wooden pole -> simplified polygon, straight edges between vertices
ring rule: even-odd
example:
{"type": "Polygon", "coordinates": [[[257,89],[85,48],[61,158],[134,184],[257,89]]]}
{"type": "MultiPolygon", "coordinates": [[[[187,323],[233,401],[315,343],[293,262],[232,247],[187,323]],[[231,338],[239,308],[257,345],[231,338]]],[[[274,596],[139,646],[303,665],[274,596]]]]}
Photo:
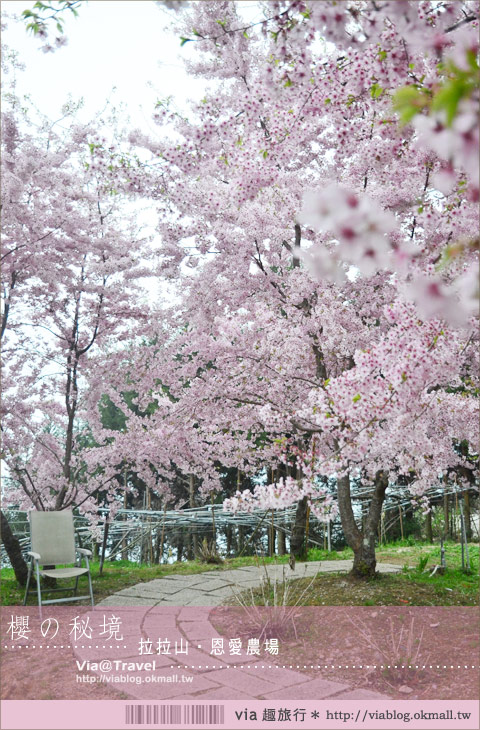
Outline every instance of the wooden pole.
{"type": "Polygon", "coordinates": [[[164,505],[163,515],[162,528],[160,544],[160,558],[159,562],[162,563],[163,561],[163,550],[164,542],[165,526],[166,510],[167,506],[166,501],[164,505]]]}
{"type": "Polygon", "coordinates": [[[445,552],[444,545],[444,541],[442,537],[440,541],[441,551],[441,565],[444,569],[446,566],[445,552]]]}
{"type": "Polygon", "coordinates": [[[327,523],[327,541],[328,545],[327,546],[328,552],[331,552],[331,523],[330,519],[327,523]]]}
{"type": "MultiPolygon", "coordinates": [[[[121,556],[122,560],[128,560],[128,554],[126,534],[124,531],[124,536],[122,542],[122,547],[121,556]]],[[[125,464],[124,473],[124,495],[123,506],[125,510],[127,507],[127,469],[125,464]]],[[[124,514],[123,519],[125,522],[128,519],[126,514],[124,514]]]]}
{"type": "Polygon", "coordinates": [[[211,495],[211,505],[212,521],[213,539],[213,543],[216,548],[216,526],[215,521],[214,500],[214,495],[212,490],[211,495]]]}
{"type": "MultiPolygon", "coordinates": [[[[144,558],[144,518],[143,514],[140,518],[141,531],[140,550],[140,566],[144,558]]],[[[146,491],[143,495],[142,505],[144,511],[146,508],[146,491]]]]}
{"type": "Polygon", "coordinates": [[[402,508],[400,504],[399,506],[399,513],[401,532],[401,538],[403,541],[404,537],[403,521],[402,512],[402,508]]]}
{"type": "Polygon", "coordinates": [[[470,565],[468,545],[465,522],[462,499],[460,502],[461,523],[462,535],[462,568],[464,568],[464,548],[465,546],[466,558],[466,564],[467,570],[470,570],[470,565]]]}
{"type": "Polygon", "coordinates": [[[105,558],[105,554],[106,550],[107,542],[109,527],[109,517],[107,514],[105,520],[103,539],[101,555],[99,569],[99,574],[102,575],[105,558]]]}
{"type": "Polygon", "coordinates": [[[445,540],[449,535],[449,509],[448,494],[444,494],[443,500],[444,522],[444,532],[445,540]]]}
{"type": "MultiPolygon", "coordinates": [[[[195,478],[193,474],[189,474],[189,497],[190,507],[194,507],[195,505],[194,489],[195,485],[195,478]]],[[[198,539],[197,530],[195,525],[193,525],[192,529],[193,557],[195,561],[198,556],[198,539]]]]}
{"type": "MultiPolygon", "coordinates": [[[[238,534],[237,547],[240,554],[243,552],[244,542],[244,531],[243,526],[239,524],[238,527],[238,534]]],[[[242,481],[241,476],[241,472],[240,468],[237,468],[237,490],[240,490],[241,485],[242,481]]]]}
{"type": "Polygon", "coordinates": [[[270,519],[270,524],[268,528],[268,555],[272,558],[274,553],[273,542],[273,522],[274,516],[273,509],[271,510],[270,519]]]}
{"type": "Polygon", "coordinates": [[[285,524],[285,516],[283,511],[282,516],[282,529],[278,530],[278,555],[286,555],[286,541],[285,528],[284,530],[285,524]]]}
{"type": "Polygon", "coordinates": [[[307,506],[306,520],[305,531],[305,554],[307,557],[308,551],[308,546],[309,526],[310,508],[311,507],[307,506]]]}
{"type": "MultiPolygon", "coordinates": [[[[149,565],[153,564],[153,547],[152,528],[151,524],[152,520],[150,515],[148,518],[149,530],[149,565]]],[[[147,486],[147,509],[151,511],[151,490],[147,486]]]]}
{"type": "Polygon", "coordinates": [[[463,515],[462,513],[460,518],[461,524],[461,534],[460,538],[461,542],[461,556],[462,570],[466,569],[465,568],[464,544],[464,520],[463,515]]]}
{"type": "Polygon", "coordinates": [[[471,541],[472,537],[471,517],[469,492],[468,489],[463,493],[464,513],[465,522],[466,530],[466,534],[467,546],[469,541],[471,541]]]}
{"type": "MultiPolygon", "coordinates": [[[[455,541],[457,538],[457,519],[459,510],[458,501],[458,494],[456,490],[455,493],[455,508],[454,529],[454,533],[455,541]]],[[[463,530],[462,532],[462,537],[463,535],[463,530]]]]}

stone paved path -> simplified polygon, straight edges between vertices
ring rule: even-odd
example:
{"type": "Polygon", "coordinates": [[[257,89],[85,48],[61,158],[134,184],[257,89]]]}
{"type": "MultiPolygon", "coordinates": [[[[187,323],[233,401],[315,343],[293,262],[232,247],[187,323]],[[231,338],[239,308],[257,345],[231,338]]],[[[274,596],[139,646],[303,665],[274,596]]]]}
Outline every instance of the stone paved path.
{"type": "MultiPolygon", "coordinates": [[[[270,565],[263,568],[252,566],[231,570],[218,570],[196,575],[172,575],[136,585],[118,592],[99,603],[92,611],[93,619],[109,606],[123,607],[126,646],[87,646],[75,648],[77,659],[94,661],[107,658],[130,662],[149,659],[148,655],[140,658],[128,638],[159,636],[159,628],[173,642],[188,642],[188,655],[156,654],[156,672],[167,680],[152,685],[146,676],[152,672],[147,670],[135,671],[136,676],[143,677],[139,683],[111,684],[116,688],[135,700],[211,700],[286,699],[297,700],[333,698],[342,700],[355,699],[389,699],[368,688],[353,688],[344,682],[323,678],[318,668],[312,673],[313,667],[283,665],[280,656],[274,661],[263,656],[230,655],[227,651],[221,656],[212,656],[212,638],[222,638],[210,621],[211,609],[233,596],[233,591],[238,592],[261,585],[266,570],[271,580],[282,580],[283,575],[297,578],[313,576],[318,572],[348,572],[352,566],[352,561],[325,561],[298,564],[294,573],[285,565],[270,565]],[[183,681],[182,676],[192,678],[183,681]],[[128,614],[132,620],[129,627],[128,614]]],[[[379,572],[398,572],[401,567],[389,564],[378,564],[379,572]]],[[[112,673],[119,675],[124,670],[120,669],[112,673]]]]}
{"type": "MultiPolygon", "coordinates": [[[[352,567],[352,560],[329,561],[298,563],[293,573],[287,565],[268,565],[263,567],[251,566],[229,570],[218,570],[192,575],[172,575],[135,585],[113,594],[97,605],[103,606],[168,606],[218,606],[237,593],[260,586],[267,572],[271,580],[282,580],[283,574],[288,578],[312,577],[319,572],[349,572],[352,567]]],[[[401,566],[385,563],[377,563],[377,570],[382,573],[400,572],[401,566]]]]}
{"type": "MultiPolygon", "coordinates": [[[[275,699],[300,701],[310,699],[389,699],[384,695],[366,688],[353,688],[340,678],[336,681],[323,678],[318,668],[282,664],[280,654],[275,661],[263,651],[261,656],[236,655],[231,655],[227,648],[222,656],[212,655],[212,639],[222,637],[209,620],[213,607],[149,606],[121,608],[123,641],[116,645],[98,646],[77,646],[74,650],[77,661],[101,662],[101,670],[89,669],[88,674],[110,674],[112,687],[133,699],[142,701],[159,700],[210,700],[214,702],[224,700],[275,699]],[[172,643],[168,655],[153,652],[138,656],[138,636],[153,639],[160,634],[172,643]],[[122,676],[130,672],[118,662],[143,662],[156,661],[155,675],[164,679],[152,684],[148,677],[153,673],[149,667],[130,671],[137,681],[119,683],[122,676]],[[177,645],[184,645],[188,641],[188,652],[176,653],[177,645]],[[105,662],[111,663],[110,669],[105,669],[105,662]]],[[[103,603],[81,617],[85,620],[88,616],[94,625],[105,611],[103,603]]]]}
{"type": "MultiPolygon", "coordinates": [[[[348,572],[352,566],[352,560],[332,560],[319,562],[298,563],[293,573],[287,565],[250,566],[233,570],[216,570],[195,575],[171,575],[127,588],[106,598],[93,608],[93,618],[110,606],[122,607],[126,643],[115,646],[87,646],[75,648],[77,659],[94,661],[109,659],[130,662],[153,658],[146,656],[138,657],[138,646],[133,651],[131,639],[157,637],[160,631],[172,642],[188,642],[188,654],[155,654],[156,674],[165,678],[152,685],[147,678],[148,670],[134,672],[143,679],[139,683],[111,684],[133,699],[142,700],[192,699],[218,701],[232,699],[287,699],[298,700],[331,698],[340,699],[389,699],[369,689],[353,688],[343,681],[333,681],[322,678],[319,668],[283,665],[280,656],[273,661],[265,656],[230,655],[227,650],[222,656],[212,656],[212,639],[222,637],[210,621],[212,607],[220,605],[236,593],[259,586],[267,573],[270,579],[313,577],[318,573],[348,572]],[[192,678],[182,680],[182,676],[192,678]]],[[[377,566],[381,573],[393,573],[400,571],[400,566],[384,563],[377,566]]],[[[113,674],[123,674],[120,669],[113,674]]]]}

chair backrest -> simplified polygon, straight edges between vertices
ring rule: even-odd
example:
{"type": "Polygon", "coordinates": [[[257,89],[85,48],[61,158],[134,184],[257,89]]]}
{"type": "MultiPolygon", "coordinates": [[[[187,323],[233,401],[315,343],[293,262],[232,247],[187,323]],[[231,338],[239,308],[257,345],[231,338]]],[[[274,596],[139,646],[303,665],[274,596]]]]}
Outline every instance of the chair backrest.
{"type": "Polygon", "coordinates": [[[41,565],[57,565],[65,563],[71,563],[75,561],[75,542],[73,516],[71,509],[57,512],[41,511],[30,511],[31,550],[41,555],[41,565]]]}

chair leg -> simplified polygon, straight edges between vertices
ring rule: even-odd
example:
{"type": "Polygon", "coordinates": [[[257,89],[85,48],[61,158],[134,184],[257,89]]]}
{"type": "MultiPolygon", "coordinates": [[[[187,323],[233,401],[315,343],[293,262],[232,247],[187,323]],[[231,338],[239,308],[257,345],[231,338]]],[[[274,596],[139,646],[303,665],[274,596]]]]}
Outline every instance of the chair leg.
{"type": "Polygon", "coordinates": [[[72,595],[76,596],[77,592],[78,584],[79,577],[77,575],[75,582],[74,590],[74,594],[72,595]]]}
{"type": "Polygon", "coordinates": [[[90,572],[88,573],[89,589],[91,601],[91,605],[94,606],[93,588],[92,583],[90,572]]]}
{"type": "Polygon", "coordinates": [[[88,575],[89,587],[90,597],[91,601],[91,605],[94,606],[93,588],[92,583],[90,569],[89,561],[87,555],[86,558],[86,566],[88,570],[87,577],[88,575]]]}
{"type": "Polygon", "coordinates": [[[37,592],[38,604],[40,608],[40,614],[41,612],[41,608],[42,602],[41,593],[40,576],[38,562],[36,564],[36,572],[37,588],[37,592]]]}
{"type": "Polygon", "coordinates": [[[26,605],[30,582],[31,581],[32,569],[32,565],[31,560],[28,565],[28,570],[26,586],[24,600],[22,605],[26,605]]]}

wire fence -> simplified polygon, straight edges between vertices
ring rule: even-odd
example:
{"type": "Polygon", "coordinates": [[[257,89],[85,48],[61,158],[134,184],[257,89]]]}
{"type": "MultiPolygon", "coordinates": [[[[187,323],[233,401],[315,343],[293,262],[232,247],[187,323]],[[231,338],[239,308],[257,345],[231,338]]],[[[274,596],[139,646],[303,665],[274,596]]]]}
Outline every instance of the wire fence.
{"type": "MultiPolygon", "coordinates": [[[[97,524],[93,527],[88,517],[74,512],[74,520],[77,539],[80,545],[92,549],[95,556],[101,555],[101,560],[132,559],[138,562],[171,562],[189,552],[193,539],[197,547],[205,540],[212,542],[223,552],[243,553],[246,543],[251,543],[253,548],[263,554],[268,554],[277,539],[277,552],[282,538],[283,551],[292,535],[296,514],[296,505],[280,510],[255,510],[251,512],[227,512],[220,503],[188,508],[164,510],[122,508],[115,511],[115,515],[110,518],[108,509],[99,507],[97,524]],[[183,551],[184,544],[190,546],[183,551]]],[[[402,515],[407,507],[411,508],[411,501],[406,491],[388,497],[385,503],[379,528],[379,541],[384,541],[388,533],[399,523],[403,531],[402,515]]],[[[338,516],[328,527],[310,512],[305,538],[305,546],[328,547],[343,534],[338,516]]],[[[25,554],[30,548],[30,532],[27,512],[7,507],[6,512],[11,527],[25,554]]],[[[360,521],[368,512],[370,490],[363,488],[351,490],[355,514],[360,521]]],[[[439,503],[445,494],[452,495],[457,494],[455,490],[445,491],[439,486],[429,491],[428,496],[431,502],[439,503]]],[[[9,563],[3,543],[0,554],[2,567],[9,563]]],[[[478,522],[473,518],[472,526],[478,536],[478,522]]]]}

